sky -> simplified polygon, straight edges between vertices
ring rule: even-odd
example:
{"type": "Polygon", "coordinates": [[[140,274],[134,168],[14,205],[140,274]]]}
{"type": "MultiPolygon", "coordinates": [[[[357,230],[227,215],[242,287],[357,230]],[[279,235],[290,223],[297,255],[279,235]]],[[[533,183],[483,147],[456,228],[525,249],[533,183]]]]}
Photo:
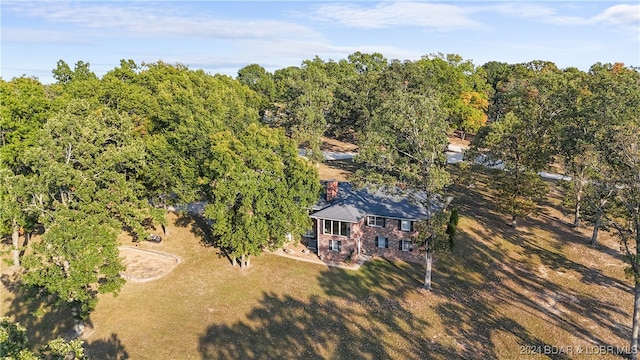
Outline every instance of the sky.
{"type": "Polygon", "coordinates": [[[512,64],[540,60],[553,62],[560,68],[575,67],[587,71],[592,64],[621,62],[629,66],[640,66],[640,2],[590,1],[481,2],[476,1],[254,1],[17,1],[1,0],[0,5],[1,16],[0,77],[5,80],[24,75],[37,78],[44,83],[54,82],[51,72],[60,59],[72,66],[78,61],[86,62],[99,77],[119,66],[121,59],[132,60],[138,64],[159,62],[187,65],[190,69],[203,69],[206,73],[236,76],[238,69],[255,62],[271,72],[290,66],[300,66],[303,61],[317,56],[326,61],[344,59],[356,51],[367,53],[379,52],[389,60],[416,60],[425,55],[455,53],[479,66],[489,61],[498,61],[512,64]]]}

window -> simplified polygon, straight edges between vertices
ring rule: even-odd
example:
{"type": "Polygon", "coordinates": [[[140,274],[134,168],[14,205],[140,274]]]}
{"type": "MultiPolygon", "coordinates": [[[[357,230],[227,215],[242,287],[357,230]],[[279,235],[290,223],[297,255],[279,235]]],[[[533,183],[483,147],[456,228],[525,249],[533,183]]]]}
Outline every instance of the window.
{"type": "Polygon", "coordinates": [[[338,235],[343,236],[349,236],[349,229],[350,227],[348,222],[344,222],[331,220],[324,220],[324,234],[338,235]]]}
{"type": "Polygon", "coordinates": [[[413,250],[412,241],[406,240],[401,240],[400,242],[400,246],[399,246],[401,251],[411,251],[413,250]]]}
{"type": "Polygon", "coordinates": [[[412,221],[408,220],[400,220],[400,229],[403,231],[412,231],[413,225],[412,221]]]}
{"type": "Polygon", "coordinates": [[[367,219],[367,225],[371,226],[380,227],[384,227],[385,225],[385,219],[382,217],[372,216],[368,216],[367,219]]]}
{"type": "Polygon", "coordinates": [[[313,229],[310,229],[306,231],[303,235],[303,237],[311,238],[315,238],[315,233],[313,229]]]}
{"type": "Polygon", "coordinates": [[[335,240],[330,240],[329,244],[330,246],[330,250],[333,251],[341,251],[341,241],[335,240]]]}
{"type": "Polygon", "coordinates": [[[379,248],[388,248],[388,238],[383,237],[381,236],[377,236],[376,241],[378,249],[379,248]]]}

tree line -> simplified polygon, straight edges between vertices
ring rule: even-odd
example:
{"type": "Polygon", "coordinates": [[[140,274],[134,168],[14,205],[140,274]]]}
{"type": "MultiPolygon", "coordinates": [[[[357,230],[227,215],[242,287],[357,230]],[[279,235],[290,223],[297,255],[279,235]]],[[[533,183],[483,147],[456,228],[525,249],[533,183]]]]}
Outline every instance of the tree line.
{"type": "MultiPolygon", "coordinates": [[[[465,155],[468,163],[499,164],[503,170],[492,172],[492,185],[497,189],[496,208],[512,218],[512,224],[533,212],[548,189],[536,174],[557,162],[572,180],[566,183],[567,206],[571,206],[577,227],[587,220],[594,225],[593,243],[597,242],[597,232],[603,225],[618,231],[635,280],[635,297],[640,300],[640,269],[637,250],[640,226],[640,119],[640,78],[638,69],[618,64],[594,64],[587,72],[574,68],[560,69],[550,62],[540,61],[518,64],[490,62],[479,67],[455,54],[429,54],[416,61],[387,60],[382,54],[355,53],[339,61],[316,58],[270,73],[257,63],[243,67],[234,78],[161,62],[140,65],[126,59],[99,79],[82,60],[72,68],[62,60],[53,71],[56,84],[46,85],[29,76],[0,81],[0,181],[0,233],[11,237],[14,266],[21,266],[22,282],[33,294],[71,307],[79,320],[88,317],[100,292],[117,293],[123,283],[116,236],[124,230],[140,241],[147,238],[150,225],[165,225],[168,206],[206,200],[205,218],[210,221],[214,242],[242,267],[265,248],[280,246],[288,234],[301,234],[311,226],[305,209],[315,202],[320,191],[316,166],[296,156],[299,147],[305,148],[311,160],[321,161],[320,138],[325,135],[347,139],[358,144],[356,184],[397,189],[413,189],[428,194],[428,205],[443,197],[451,182],[446,164],[447,136],[474,134],[470,151],[465,155]],[[37,244],[29,238],[38,229],[45,231],[37,244]]],[[[418,240],[427,251],[450,248],[446,219],[436,218],[426,229],[435,236],[418,240]]],[[[637,346],[640,301],[634,312],[634,342],[637,346]]],[[[473,168],[462,164],[463,172],[473,168]]]]}

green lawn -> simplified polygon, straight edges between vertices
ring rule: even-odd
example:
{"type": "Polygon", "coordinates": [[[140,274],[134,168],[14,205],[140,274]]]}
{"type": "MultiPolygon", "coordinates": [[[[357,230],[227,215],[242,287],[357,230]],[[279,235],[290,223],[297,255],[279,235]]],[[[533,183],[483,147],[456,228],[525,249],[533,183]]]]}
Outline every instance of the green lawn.
{"type": "MultiPolygon", "coordinates": [[[[147,247],[176,254],[184,260],[169,275],[150,283],[127,283],[117,297],[103,296],[91,318],[94,332],[85,340],[90,353],[99,359],[131,358],[136,359],[391,359],[531,359],[548,357],[522,354],[545,346],[572,347],[576,352],[566,355],[553,355],[549,358],[595,358],[584,354],[598,345],[626,347],[630,331],[633,297],[615,239],[604,233],[602,244],[596,248],[587,247],[588,229],[578,231],[565,224],[570,220],[557,208],[558,194],[552,191],[541,215],[522,222],[517,231],[506,225],[507,220],[493,212],[482,183],[475,189],[453,188],[461,216],[456,246],[453,253],[436,257],[434,277],[434,292],[427,293],[420,290],[423,273],[422,265],[378,260],[367,264],[356,272],[291,260],[268,254],[255,258],[250,269],[234,268],[212,248],[201,245],[202,234],[190,224],[173,225],[169,238],[160,245],[142,244],[147,247]]],[[[32,325],[31,337],[40,342],[66,328],[55,313],[36,318],[29,315],[30,310],[7,289],[2,289],[2,311],[32,325]]]]}

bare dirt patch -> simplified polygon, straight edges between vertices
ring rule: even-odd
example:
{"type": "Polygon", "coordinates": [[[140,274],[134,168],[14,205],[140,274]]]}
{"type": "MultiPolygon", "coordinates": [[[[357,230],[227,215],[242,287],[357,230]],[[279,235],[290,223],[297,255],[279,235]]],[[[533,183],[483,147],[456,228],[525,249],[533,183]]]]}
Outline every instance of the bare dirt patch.
{"type": "Polygon", "coordinates": [[[146,282],[156,280],[166,275],[181,262],[181,259],[175,255],[159,251],[142,249],[134,247],[124,246],[119,247],[120,254],[123,258],[126,266],[126,270],[120,274],[128,281],[133,282],[146,282]]]}

